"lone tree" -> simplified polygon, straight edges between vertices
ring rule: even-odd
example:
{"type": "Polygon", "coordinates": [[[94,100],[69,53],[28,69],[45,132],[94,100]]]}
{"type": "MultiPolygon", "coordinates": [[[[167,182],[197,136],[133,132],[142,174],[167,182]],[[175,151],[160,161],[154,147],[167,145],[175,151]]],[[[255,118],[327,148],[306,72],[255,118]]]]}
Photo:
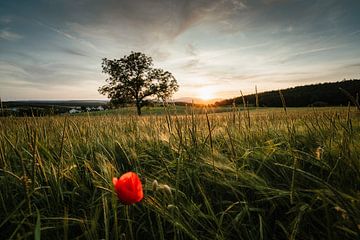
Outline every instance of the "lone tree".
{"type": "Polygon", "coordinates": [[[107,84],[99,88],[98,90],[101,94],[106,95],[110,98],[110,102],[114,104],[135,103],[138,115],[141,115],[141,109],[145,104],[145,98],[151,96],[155,96],[159,99],[165,101],[170,98],[173,93],[178,90],[179,87],[175,78],[170,72],[157,68],[153,68],[152,58],[145,55],[145,54],[138,52],[131,52],[131,54],[120,59],[110,60],[106,58],[102,59],[102,72],[110,76],[106,79],[107,84]]]}

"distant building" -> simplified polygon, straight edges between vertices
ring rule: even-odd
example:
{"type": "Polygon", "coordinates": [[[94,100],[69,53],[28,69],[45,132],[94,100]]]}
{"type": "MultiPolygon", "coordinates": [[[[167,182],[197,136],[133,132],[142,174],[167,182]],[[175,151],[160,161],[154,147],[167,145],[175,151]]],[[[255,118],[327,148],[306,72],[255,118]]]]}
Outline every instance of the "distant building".
{"type": "Polygon", "coordinates": [[[71,114],[79,113],[82,112],[76,109],[72,109],[70,110],[69,111],[70,115],[71,114]]]}
{"type": "Polygon", "coordinates": [[[98,111],[103,111],[105,109],[101,106],[100,106],[98,107],[97,108],[98,111]]]}

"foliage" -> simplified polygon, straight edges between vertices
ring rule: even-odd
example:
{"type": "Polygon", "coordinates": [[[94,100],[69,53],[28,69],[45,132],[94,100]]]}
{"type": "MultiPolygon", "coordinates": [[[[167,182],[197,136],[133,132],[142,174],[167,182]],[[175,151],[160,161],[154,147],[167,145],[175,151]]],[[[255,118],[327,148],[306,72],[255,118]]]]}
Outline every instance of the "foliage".
{"type": "Polygon", "coordinates": [[[37,118],[0,118],[0,239],[29,239],[33,238],[52,239],[334,239],[359,239],[360,229],[360,118],[353,108],[289,109],[285,112],[280,109],[241,111],[235,107],[232,112],[212,114],[212,109],[203,109],[203,114],[195,114],[191,109],[187,114],[138,117],[117,115],[107,116],[60,116],[37,118]],[[128,171],[136,172],[144,184],[144,200],[129,207],[119,203],[111,179],[128,171]]]}
{"type": "Polygon", "coordinates": [[[178,85],[176,80],[170,72],[156,68],[152,68],[152,58],[145,55],[145,54],[138,52],[131,52],[131,54],[120,59],[110,60],[104,57],[102,64],[103,73],[109,74],[109,78],[106,79],[107,84],[99,88],[99,92],[104,95],[107,94],[113,104],[123,104],[131,102],[135,102],[139,116],[141,113],[141,108],[144,104],[145,97],[156,96],[164,101],[170,97],[174,92],[178,90],[178,85]]]}
{"type": "MultiPolygon", "coordinates": [[[[285,89],[281,91],[286,102],[286,106],[291,107],[323,106],[339,106],[341,105],[346,106],[350,101],[349,97],[342,92],[340,88],[345,90],[354,98],[360,94],[360,80],[355,79],[353,80],[346,80],[339,82],[308,85],[285,89]]],[[[278,91],[268,91],[270,92],[259,93],[258,96],[260,106],[273,107],[281,107],[282,105],[281,99],[278,91]]],[[[232,105],[235,100],[236,105],[244,103],[241,97],[222,101],[216,103],[216,106],[232,105]]],[[[255,106],[256,102],[256,94],[246,95],[245,97],[247,104],[255,106]]]]}
{"type": "Polygon", "coordinates": [[[47,101],[9,101],[3,102],[3,108],[0,116],[22,116],[20,117],[29,116],[35,116],[58,115],[68,113],[70,109],[77,108],[81,108],[82,111],[84,111],[88,108],[96,108],[100,106],[106,109],[109,101],[95,100],[49,100],[47,101]]]}

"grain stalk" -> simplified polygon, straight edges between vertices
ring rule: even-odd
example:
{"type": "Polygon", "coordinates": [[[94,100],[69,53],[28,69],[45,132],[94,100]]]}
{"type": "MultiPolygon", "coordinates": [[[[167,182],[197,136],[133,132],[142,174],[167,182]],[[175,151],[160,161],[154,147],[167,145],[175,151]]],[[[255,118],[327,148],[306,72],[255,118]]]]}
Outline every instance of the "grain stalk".
{"type": "Polygon", "coordinates": [[[244,110],[246,111],[247,115],[247,124],[249,130],[251,126],[251,124],[250,115],[249,110],[246,103],[245,98],[242,92],[243,91],[240,91],[243,103],[244,110]]]}
{"type": "Polygon", "coordinates": [[[259,106],[259,98],[256,84],[255,87],[255,98],[256,102],[255,100],[256,104],[256,107],[258,110],[259,106]]]}

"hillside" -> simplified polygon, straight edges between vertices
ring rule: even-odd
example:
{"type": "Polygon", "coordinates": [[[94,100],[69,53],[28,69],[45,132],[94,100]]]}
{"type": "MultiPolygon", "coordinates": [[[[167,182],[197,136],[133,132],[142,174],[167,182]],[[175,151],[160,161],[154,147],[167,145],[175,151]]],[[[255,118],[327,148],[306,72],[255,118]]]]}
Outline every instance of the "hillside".
{"type": "Polygon", "coordinates": [[[22,100],[19,101],[7,101],[3,102],[3,107],[5,108],[22,107],[55,107],[53,106],[72,107],[82,106],[89,107],[95,107],[105,105],[109,102],[106,100],[26,100],[20,101],[22,100]]]}
{"type": "Polygon", "coordinates": [[[104,108],[108,104],[108,100],[28,100],[22,101],[8,101],[2,102],[1,107],[1,111],[0,116],[40,116],[61,114],[68,113],[72,109],[83,110],[84,112],[86,108],[94,109],[99,107],[104,108]]]}
{"type": "MultiPolygon", "coordinates": [[[[341,88],[349,92],[354,97],[358,96],[360,91],[360,80],[356,79],[351,80],[347,80],[331,83],[325,83],[300,86],[292,88],[282,89],[281,92],[283,94],[286,104],[286,106],[291,107],[320,106],[332,106],[347,105],[349,101],[348,97],[344,95],[339,88],[341,88]]],[[[281,107],[282,105],[281,99],[278,90],[268,91],[269,92],[258,93],[259,102],[259,106],[274,107],[281,107]]],[[[223,100],[214,104],[218,106],[232,105],[235,100],[236,104],[243,104],[242,96],[236,98],[223,100]]],[[[256,105],[256,95],[254,94],[244,96],[248,105],[256,105]]]]}

